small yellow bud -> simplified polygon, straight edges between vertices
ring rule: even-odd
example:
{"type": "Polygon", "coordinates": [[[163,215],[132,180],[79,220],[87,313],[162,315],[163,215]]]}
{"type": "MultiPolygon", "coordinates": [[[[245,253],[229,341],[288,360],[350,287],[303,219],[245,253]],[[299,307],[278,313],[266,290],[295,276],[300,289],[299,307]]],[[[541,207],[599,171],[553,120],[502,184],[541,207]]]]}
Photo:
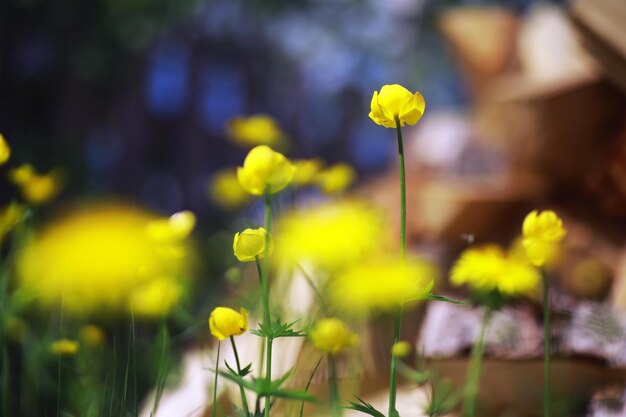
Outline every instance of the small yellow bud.
{"type": "Polygon", "coordinates": [[[558,243],[563,239],[566,234],[562,221],[555,212],[549,210],[539,213],[535,210],[528,214],[524,220],[522,228],[523,234],[523,239],[522,244],[525,249],[529,259],[536,266],[542,266],[547,262],[555,258],[559,248],[558,243]]]}
{"type": "Polygon", "coordinates": [[[425,108],[425,101],[421,93],[417,92],[413,94],[405,88],[397,84],[385,85],[381,88],[380,93],[374,92],[371,102],[371,111],[368,116],[377,124],[389,128],[397,128],[397,119],[400,123],[400,127],[406,124],[412,125],[416,124],[423,115],[425,108]]]}
{"type": "Polygon", "coordinates": [[[317,159],[308,159],[306,160],[300,160],[294,161],[294,165],[296,169],[292,182],[296,186],[304,186],[311,185],[314,181],[322,166],[321,160],[317,159]]]}
{"type": "Polygon", "coordinates": [[[228,136],[235,142],[240,145],[245,146],[268,145],[275,146],[279,144],[283,141],[285,136],[276,120],[266,115],[259,114],[248,117],[238,117],[234,118],[228,123],[227,130],[228,136]]]}
{"type": "Polygon", "coordinates": [[[0,134],[0,165],[2,165],[6,163],[9,159],[11,154],[11,149],[7,142],[2,134],[0,134]]]}
{"type": "Polygon", "coordinates": [[[208,320],[211,334],[221,341],[232,336],[240,335],[248,330],[248,313],[242,306],[239,312],[227,307],[216,307],[211,313],[208,320]]]}
{"type": "Polygon", "coordinates": [[[80,338],[85,344],[90,346],[95,347],[103,345],[106,337],[104,331],[99,327],[95,325],[90,324],[82,326],[79,332],[80,338]]]}
{"type": "Polygon", "coordinates": [[[356,180],[356,172],[351,166],[345,163],[338,163],[320,172],[315,178],[316,182],[322,191],[328,194],[339,193],[344,191],[356,180]]]}
{"type": "Polygon", "coordinates": [[[333,355],[340,353],[344,348],[352,346],[357,343],[357,335],[351,332],[345,324],[341,320],[334,318],[327,318],[318,321],[309,333],[309,337],[316,348],[323,352],[333,355]]]}
{"type": "Polygon", "coordinates": [[[53,354],[59,356],[71,356],[75,355],[78,351],[80,346],[78,341],[73,340],[65,339],[61,339],[54,342],[50,344],[50,349],[53,354]]]}
{"type": "Polygon", "coordinates": [[[63,180],[61,173],[55,169],[46,174],[38,174],[30,164],[24,164],[19,167],[14,169],[9,172],[9,178],[12,182],[20,187],[22,195],[27,202],[38,205],[46,203],[55,197],[60,192],[63,180]]]}
{"type": "Polygon", "coordinates": [[[10,170],[9,173],[9,177],[10,181],[17,185],[21,185],[25,183],[31,179],[35,174],[34,168],[29,164],[23,164],[18,167],[10,170]]]}
{"type": "Polygon", "coordinates": [[[393,345],[391,351],[393,356],[394,356],[402,358],[407,356],[411,353],[412,347],[410,343],[406,341],[399,341],[393,345]]]}
{"type": "Polygon", "coordinates": [[[273,150],[267,146],[257,146],[250,151],[244,161],[243,167],[239,167],[237,173],[238,179],[241,186],[244,190],[251,194],[259,196],[264,194],[265,192],[274,193],[278,192],[288,185],[292,179],[296,170],[295,166],[283,155],[273,150]]]}
{"type": "MultiPolygon", "coordinates": [[[[265,246],[267,231],[261,227],[257,229],[245,229],[243,232],[234,234],[233,249],[235,255],[240,262],[248,262],[256,260],[256,258],[263,259],[265,251],[265,246]]],[[[270,235],[270,239],[269,254],[274,249],[270,235]]]]}

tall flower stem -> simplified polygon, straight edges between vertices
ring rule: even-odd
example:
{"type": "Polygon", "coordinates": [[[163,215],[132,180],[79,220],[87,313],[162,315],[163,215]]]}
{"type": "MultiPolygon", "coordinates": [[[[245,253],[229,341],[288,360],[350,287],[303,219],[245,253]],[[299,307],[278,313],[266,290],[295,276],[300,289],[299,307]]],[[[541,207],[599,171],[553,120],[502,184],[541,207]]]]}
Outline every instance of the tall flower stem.
{"type": "Polygon", "coordinates": [[[541,272],[543,283],[543,307],[544,329],[544,397],[543,401],[544,409],[544,417],[550,417],[551,415],[550,369],[551,347],[551,335],[550,312],[549,297],[548,278],[545,270],[542,266],[541,272]]]}
{"type": "MultiPolygon", "coordinates": [[[[265,228],[267,232],[265,238],[264,258],[263,259],[262,293],[264,314],[264,323],[267,328],[272,329],[269,299],[269,253],[271,226],[272,219],[271,212],[271,195],[268,188],[265,193],[265,228]]],[[[272,350],[273,338],[269,335],[266,339],[266,365],[265,376],[268,387],[271,382],[272,354],[272,350]]],[[[265,401],[265,408],[264,413],[265,417],[270,417],[271,396],[267,395],[265,401]]]]}
{"type": "Polygon", "coordinates": [[[341,411],[338,386],[337,381],[336,361],[334,356],[329,354],[327,357],[329,366],[329,381],[330,395],[331,409],[332,417],[341,417],[341,411]]]}
{"type": "Polygon", "coordinates": [[[480,377],[482,361],[484,354],[485,342],[485,338],[489,323],[491,319],[493,311],[490,307],[487,307],[482,322],[482,324],[478,339],[473,347],[468,368],[467,378],[463,393],[464,400],[463,402],[462,417],[473,417],[475,412],[476,397],[478,392],[480,377]]]}
{"type": "MultiPolygon", "coordinates": [[[[230,340],[232,345],[235,357],[237,370],[239,374],[240,376],[241,374],[241,367],[238,353],[235,342],[233,336],[230,336],[230,340]]],[[[241,396],[242,406],[244,410],[246,416],[249,416],[249,409],[243,386],[239,385],[240,392],[241,396]]]]}
{"type": "Polygon", "coordinates": [[[218,341],[217,355],[216,362],[215,374],[213,390],[213,404],[212,417],[216,417],[217,413],[217,387],[218,379],[219,363],[220,351],[221,343],[218,341]]]}
{"type": "MultiPolygon", "coordinates": [[[[400,118],[395,116],[398,148],[400,175],[400,244],[401,262],[404,263],[406,256],[406,183],[403,139],[400,118]]],[[[393,417],[398,416],[398,412],[396,408],[397,363],[398,359],[396,355],[391,355],[390,374],[389,407],[388,416],[393,417]]],[[[397,310],[395,318],[393,344],[398,343],[400,336],[402,321],[402,306],[400,305],[397,310]]]]}

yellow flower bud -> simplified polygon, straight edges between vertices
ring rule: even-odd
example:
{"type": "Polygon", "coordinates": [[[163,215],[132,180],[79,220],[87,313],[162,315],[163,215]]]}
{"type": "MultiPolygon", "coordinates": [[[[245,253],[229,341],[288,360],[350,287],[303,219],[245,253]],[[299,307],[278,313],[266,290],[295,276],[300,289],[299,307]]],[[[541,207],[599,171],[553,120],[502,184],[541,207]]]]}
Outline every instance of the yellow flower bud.
{"type": "Polygon", "coordinates": [[[523,234],[523,239],[522,244],[525,249],[529,259],[536,266],[542,266],[547,262],[555,258],[559,248],[558,243],[563,239],[566,234],[562,221],[555,212],[549,210],[539,213],[535,210],[528,214],[524,220],[522,228],[523,234]]]}
{"type": "Polygon", "coordinates": [[[250,200],[250,196],[241,186],[237,177],[237,173],[235,169],[226,169],[228,170],[221,171],[214,175],[209,186],[209,195],[213,203],[220,208],[228,210],[239,208],[247,204],[250,200]]]}
{"type": "Polygon", "coordinates": [[[276,120],[266,115],[259,114],[248,117],[238,117],[234,118],[228,123],[227,130],[228,135],[232,140],[240,145],[245,146],[265,145],[276,146],[284,139],[285,135],[276,120]]]}
{"type": "Polygon", "coordinates": [[[319,159],[309,159],[307,160],[302,160],[294,161],[294,165],[296,169],[292,182],[295,186],[306,186],[312,184],[320,170],[322,166],[322,161],[319,159]]]}
{"type": "Polygon", "coordinates": [[[345,324],[341,320],[334,318],[328,318],[318,321],[309,333],[309,337],[316,348],[328,354],[335,355],[341,352],[344,348],[352,346],[357,342],[357,335],[351,332],[345,324]]]}
{"type": "Polygon", "coordinates": [[[2,134],[0,134],[0,165],[2,165],[6,163],[9,159],[11,154],[11,149],[2,134]]]}
{"type": "Polygon", "coordinates": [[[280,153],[276,152],[267,146],[257,146],[250,151],[244,161],[243,167],[239,167],[237,173],[238,179],[242,188],[249,193],[255,195],[263,195],[267,190],[270,194],[278,192],[288,185],[292,179],[296,169],[290,161],[285,156],[280,153]]]}
{"type": "Polygon", "coordinates": [[[14,169],[9,172],[9,179],[14,183],[20,187],[22,195],[27,202],[34,204],[42,204],[47,202],[54,198],[60,192],[62,184],[62,174],[56,169],[51,171],[47,174],[38,174],[30,164],[24,164],[19,167],[14,169]]]}
{"type": "Polygon", "coordinates": [[[95,347],[100,346],[104,343],[105,339],[105,334],[103,330],[99,327],[95,325],[89,324],[83,326],[80,330],[80,339],[87,345],[95,347]]]}
{"type": "Polygon", "coordinates": [[[421,93],[417,92],[413,94],[405,88],[397,84],[385,85],[381,88],[380,93],[374,92],[371,102],[371,111],[368,116],[376,123],[388,128],[396,128],[396,120],[399,120],[401,127],[406,124],[413,125],[417,123],[422,116],[425,110],[425,101],[421,93]]]}
{"type": "Polygon", "coordinates": [[[65,339],[61,339],[54,342],[50,344],[50,349],[53,354],[59,356],[71,356],[75,355],[78,351],[80,346],[78,341],[73,340],[65,339]]]}
{"type": "Polygon", "coordinates": [[[248,330],[248,313],[242,306],[239,312],[227,307],[217,307],[212,311],[208,320],[211,334],[221,341],[232,336],[240,335],[248,330]]]}
{"type": "Polygon", "coordinates": [[[393,345],[391,351],[393,356],[400,357],[402,358],[407,356],[411,353],[412,347],[410,343],[406,341],[399,341],[393,345]]]}
{"type": "MultiPolygon", "coordinates": [[[[243,232],[234,234],[233,249],[235,255],[240,262],[248,262],[253,261],[257,258],[262,259],[265,252],[265,246],[267,231],[261,227],[257,229],[245,229],[243,232]]],[[[269,254],[274,249],[270,235],[270,239],[269,254]]]]}
{"type": "Polygon", "coordinates": [[[23,164],[18,167],[10,170],[9,173],[9,180],[17,185],[21,185],[25,183],[31,179],[35,174],[34,168],[29,164],[23,164]]]}
{"type": "Polygon", "coordinates": [[[356,172],[351,166],[345,163],[338,163],[320,172],[316,177],[316,182],[322,191],[328,194],[339,193],[344,191],[353,183],[356,178],[356,172]]]}

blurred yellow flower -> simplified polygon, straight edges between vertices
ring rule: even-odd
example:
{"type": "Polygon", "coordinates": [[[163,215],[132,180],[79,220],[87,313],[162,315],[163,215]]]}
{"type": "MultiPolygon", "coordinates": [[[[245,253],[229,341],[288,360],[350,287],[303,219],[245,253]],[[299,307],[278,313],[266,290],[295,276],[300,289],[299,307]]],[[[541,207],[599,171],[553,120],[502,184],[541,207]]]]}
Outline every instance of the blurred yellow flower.
{"type": "Polygon", "coordinates": [[[80,340],[86,345],[94,347],[102,346],[104,344],[106,337],[104,331],[98,326],[91,324],[86,325],[82,326],[79,332],[80,336],[80,340]]]}
{"type": "Polygon", "coordinates": [[[250,201],[250,196],[241,186],[237,177],[237,173],[235,169],[226,169],[214,175],[209,186],[209,195],[213,203],[217,206],[223,209],[228,210],[239,208],[249,203],[250,201]]]}
{"type": "Polygon", "coordinates": [[[356,334],[352,333],[346,325],[340,320],[336,318],[326,318],[318,321],[315,325],[309,332],[309,336],[315,347],[321,351],[332,355],[336,355],[346,348],[356,344],[358,338],[356,334]]]}
{"type": "Polygon", "coordinates": [[[286,136],[280,127],[277,121],[271,117],[263,114],[260,114],[247,117],[236,117],[229,121],[227,128],[227,134],[233,141],[240,145],[248,147],[259,145],[277,146],[284,140],[286,136]]]}
{"type": "Polygon", "coordinates": [[[11,149],[7,142],[2,134],[0,134],[0,165],[2,165],[6,163],[9,159],[11,154],[11,149]]]}
{"type": "Polygon", "coordinates": [[[514,296],[532,294],[536,289],[540,278],[538,272],[526,261],[513,254],[508,256],[503,249],[496,245],[486,245],[481,247],[471,248],[464,251],[452,267],[450,278],[453,284],[458,286],[466,284],[476,290],[486,292],[496,290],[503,294],[514,296]]]}
{"type": "Polygon", "coordinates": [[[397,128],[396,118],[400,121],[400,126],[407,124],[412,125],[416,124],[423,115],[425,108],[425,100],[420,92],[412,93],[405,88],[397,84],[385,85],[381,88],[380,93],[374,92],[371,102],[371,111],[368,116],[377,124],[389,128],[397,128]]]}
{"type": "Polygon", "coordinates": [[[47,174],[38,174],[30,164],[24,164],[19,167],[11,170],[9,173],[9,179],[20,188],[21,193],[24,199],[28,202],[37,205],[46,203],[58,195],[62,186],[62,176],[58,169],[54,169],[47,174]]]}
{"type": "Polygon", "coordinates": [[[22,221],[26,213],[26,209],[21,205],[13,202],[8,205],[0,210],[0,242],[2,242],[4,236],[8,233],[17,225],[22,221]]]}
{"type": "Polygon", "coordinates": [[[329,194],[344,192],[356,179],[356,172],[349,164],[343,163],[339,163],[325,169],[317,174],[315,181],[322,191],[329,194]]]}
{"type": "Polygon", "coordinates": [[[211,334],[221,341],[232,336],[240,335],[248,330],[248,313],[242,306],[239,312],[227,307],[216,307],[211,313],[208,320],[211,334]]]}
{"type": "Polygon", "coordinates": [[[402,357],[400,358],[407,357],[411,352],[412,348],[411,344],[407,341],[399,341],[392,346],[391,352],[393,356],[402,357]]]}
{"type": "Polygon", "coordinates": [[[280,153],[276,152],[267,146],[257,146],[250,151],[244,161],[243,167],[239,167],[237,173],[238,179],[241,187],[249,193],[255,195],[263,195],[267,190],[270,194],[278,192],[288,185],[292,179],[296,169],[286,157],[280,153]]]}
{"type": "MultiPolygon", "coordinates": [[[[110,203],[88,206],[69,212],[65,216],[50,224],[21,250],[18,256],[17,267],[19,282],[23,290],[32,293],[33,297],[46,306],[57,305],[63,300],[64,311],[75,313],[99,313],[128,311],[129,297],[137,289],[164,276],[170,277],[181,283],[189,274],[189,255],[185,258],[170,256],[162,250],[162,245],[155,242],[147,232],[148,224],[155,219],[153,215],[140,209],[119,204],[110,203]]],[[[189,247],[179,242],[179,250],[189,253],[189,247]]]]}
{"type": "Polygon", "coordinates": [[[55,341],[50,344],[50,350],[54,355],[61,356],[72,356],[76,354],[79,350],[80,345],[78,341],[67,339],[62,339],[55,341]]]}
{"type": "MultiPolygon", "coordinates": [[[[243,232],[234,234],[233,249],[235,255],[240,262],[248,262],[263,258],[264,257],[267,232],[263,227],[256,229],[247,228],[243,232]]],[[[269,254],[273,252],[273,244],[270,235],[270,245],[268,249],[269,254]]]]}
{"type": "Polygon", "coordinates": [[[305,186],[313,184],[317,174],[321,170],[322,166],[322,161],[316,158],[314,159],[298,160],[294,161],[294,166],[297,167],[292,180],[292,184],[296,186],[305,186]]]}
{"type": "Polygon", "coordinates": [[[288,263],[312,263],[317,267],[333,269],[352,263],[357,262],[364,257],[378,250],[390,241],[389,228],[381,212],[364,202],[353,200],[345,200],[325,203],[315,206],[287,212],[276,221],[276,258],[280,261],[288,263]]]}
{"type": "Polygon", "coordinates": [[[355,264],[336,276],[330,283],[330,298],[334,305],[348,312],[360,314],[372,310],[390,310],[406,302],[420,300],[429,295],[432,289],[437,270],[433,265],[423,260],[412,258],[403,262],[397,257],[380,257],[366,260],[355,264]]]}
{"type": "Polygon", "coordinates": [[[26,322],[22,319],[18,317],[14,316],[9,316],[4,319],[4,335],[9,339],[15,342],[19,342],[23,341],[26,336],[28,332],[28,326],[26,322]]]}
{"type": "Polygon", "coordinates": [[[183,288],[181,284],[172,278],[162,277],[147,282],[135,288],[129,296],[129,308],[136,316],[143,317],[157,317],[165,315],[170,312],[180,299],[183,292],[183,288]]]}
{"type": "Polygon", "coordinates": [[[539,212],[535,210],[528,214],[524,220],[522,228],[523,234],[523,239],[522,244],[526,251],[527,256],[534,265],[539,267],[554,259],[558,253],[559,247],[559,242],[565,237],[566,233],[562,221],[555,212],[550,210],[539,212]]]}
{"type": "Polygon", "coordinates": [[[182,211],[174,214],[168,218],[162,218],[154,220],[148,223],[147,229],[149,236],[157,242],[164,243],[177,243],[189,237],[195,226],[196,222],[196,218],[193,212],[189,211],[182,211]]]}

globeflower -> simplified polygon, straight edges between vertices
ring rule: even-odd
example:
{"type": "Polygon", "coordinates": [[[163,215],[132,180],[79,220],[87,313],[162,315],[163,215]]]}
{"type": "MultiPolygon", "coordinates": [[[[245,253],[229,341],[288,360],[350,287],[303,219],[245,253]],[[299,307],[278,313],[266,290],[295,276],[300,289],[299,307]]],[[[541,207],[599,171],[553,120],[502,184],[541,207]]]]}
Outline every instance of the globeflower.
{"type": "Polygon", "coordinates": [[[352,333],[346,325],[340,320],[336,318],[326,318],[317,322],[313,328],[309,331],[309,336],[315,347],[321,351],[331,355],[336,355],[346,348],[355,345],[358,338],[356,334],[352,333]]]}
{"type": "Polygon", "coordinates": [[[0,210],[0,242],[3,242],[4,236],[12,230],[23,220],[26,213],[26,209],[21,205],[13,202],[8,205],[0,210]]]}
{"type": "Polygon", "coordinates": [[[292,181],[293,185],[298,186],[305,186],[310,185],[314,182],[316,177],[320,171],[322,167],[322,161],[316,158],[312,159],[298,160],[294,161],[294,165],[296,168],[292,181]]]}
{"type": "Polygon", "coordinates": [[[374,92],[371,102],[371,111],[368,116],[377,124],[389,128],[403,127],[405,124],[412,125],[417,123],[424,113],[425,107],[425,100],[420,92],[412,93],[405,88],[397,84],[385,85],[381,88],[380,93],[374,92]],[[399,121],[400,126],[396,126],[399,121]]]}
{"type": "Polygon", "coordinates": [[[555,212],[550,210],[539,212],[535,210],[528,214],[524,220],[522,228],[523,232],[523,239],[522,244],[525,249],[529,259],[534,265],[539,267],[554,258],[558,250],[558,243],[563,239],[566,234],[562,221],[555,212]]]}
{"type": "Polygon", "coordinates": [[[393,356],[396,356],[402,358],[407,357],[411,352],[412,348],[411,344],[407,341],[403,340],[396,343],[392,346],[391,352],[393,356]]]}
{"type": "Polygon", "coordinates": [[[167,218],[159,218],[148,223],[147,229],[149,236],[157,242],[162,243],[176,243],[188,238],[195,227],[196,222],[196,218],[193,212],[186,210],[174,214],[167,218]]]}
{"type": "Polygon", "coordinates": [[[2,134],[0,134],[0,165],[2,165],[6,163],[9,159],[11,154],[11,149],[7,142],[2,134]]]}
{"type": "Polygon", "coordinates": [[[61,189],[62,181],[62,175],[56,168],[46,174],[38,174],[30,164],[24,164],[19,167],[14,169],[9,172],[9,179],[20,188],[21,193],[24,199],[30,203],[37,205],[43,204],[51,200],[58,195],[61,189]]]}
{"type": "Polygon", "coordinates": [[[329,194],[340,193],[346,190],[356,180],[356,172],[351,166],[345,163],[338,163],[318,173],[314,180],[323,192],[329,194]]]}
{"type": "Polygon", "coordinates": [[[245,308],[241,307],[239,312],[227,307],[216,307],[211,313],[208,320],[211,334],[221,341],[230,337],[242,334],[248,330],[248,314],[245,308]]]}
{"type": "Polygon", "coordinates": [[[167,277],[162,277],[147,282],[146,284],[139,286],[133,290],[129,297],[129,309],[136,315],[140,317],[158,317],[163,316],[170,312],[180,299],[183,292],[183,288],[181,284],[175,280],[167,277]]]}
{"type": "Polygon", "coordinates": [[[267,192],[271,194],[278,192],[288,185],[292,179],[296,170],[295,166],[282,154],[274,151],[270,147],[262,145],[254,148],[250,151],[244,161],[243,167],[239,167],[237,173],[238,179],[242,188],[250,194],[259,196],[267,192]]]}
{"type": "Polygon", "coordinates": [[[61,339],[51,343],[50,348],[52,353],[58,356],[73,356],[78,352],[80,345],[78,341],[67,339],[61,339]]]}
{"type": "MultiPolygon", "coordinates": [[[[267,232],[263,227],[256,229],[249,228],[240,233],[235,233],[233,244],[233,250],[235,255],[240,262],[248,262],[264,258],[267,232]]],[[[272,253],[273,247],[270,235],[270,245],[268,249],[268,253],[272,253]]]]}
{"type": "Polygon", "coordinates": [[[261,114],[257,114],[249,117],[236,117],[230,120],[227,127],[228,136],[236,143],[243,146],[251,146],[262,145],[275,146],[279,144],[286,136],[275,119],[269,116],[261,114]]]}
{"type": "Polygon", "coordinates": [[[240,186],[236,171],[234,168],[220,171],[213,176],[209,188],[209,195],[213,203],[220,208],[228,210],[240,208],[250,202],[250,195],[240,186]]]}

